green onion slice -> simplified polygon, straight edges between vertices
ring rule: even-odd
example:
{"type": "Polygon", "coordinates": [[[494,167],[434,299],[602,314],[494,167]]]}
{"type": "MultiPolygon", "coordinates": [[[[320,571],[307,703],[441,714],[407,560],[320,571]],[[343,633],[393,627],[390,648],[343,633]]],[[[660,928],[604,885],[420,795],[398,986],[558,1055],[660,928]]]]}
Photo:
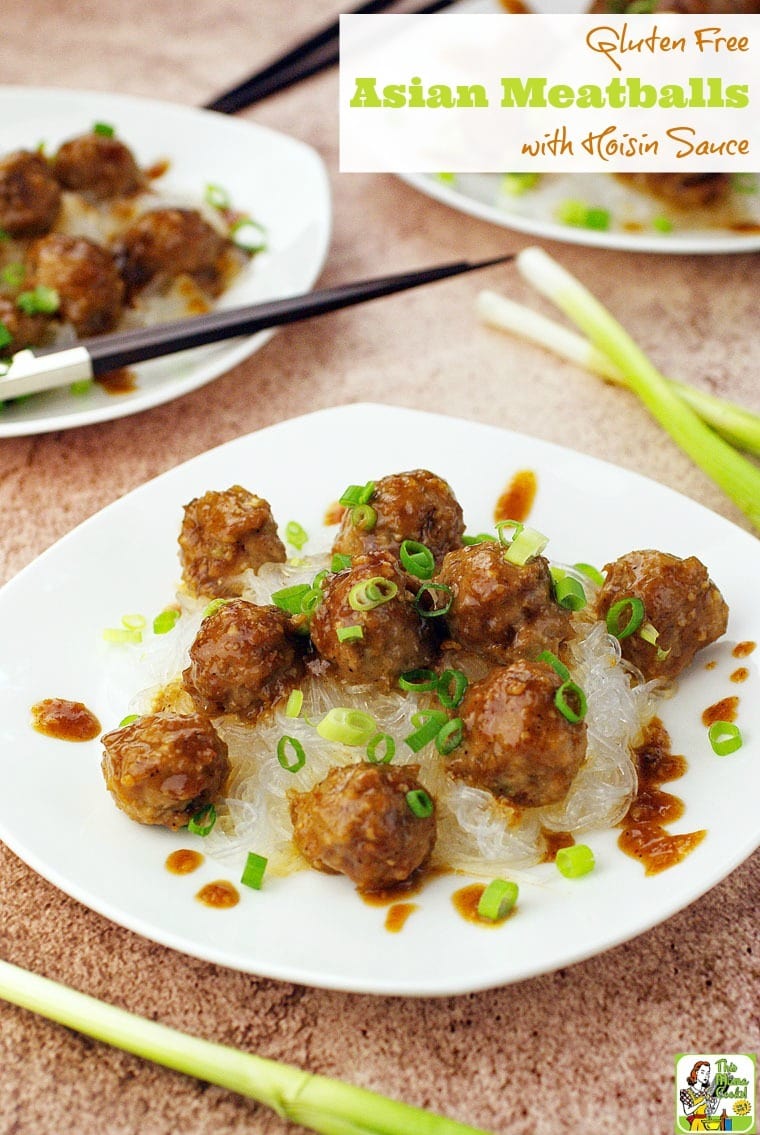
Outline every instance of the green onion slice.
{"type": "Polygon", "coordinates": [[[107,642],[117,644],[138,644],[142,642],[142,630],[124,627],[118,628],[108,628],[104,629],[102,637],[107,642]]]}
{"type": "Polygon", "coordinates": [[[147,621],[143,615],[139,614],[129,614],[122,617],[122,625],[128,629],[133,630],[141,630],[146,627],[147,621]]]}
{"type": "Polygon", "coordinates": [[[69,384],[69,391],[73,396],[81,397],[90,393],[93,389],[95,384],[93,380],[86,379],[84,380],[78,380],[69,384]]]}
{"type": "Polygon", "coordinates": [[[537,657],[537,661],[541,661],[551,666],[560,677],[565,681],[569,681],[571,676],[569,670],[552,651],[546,650],[540,653],[537,657]]]}
{"type": "Polygon", "coordinates": [[[422,618],[432,618],[446,615],[450,609],[454,598],[452,589],[448,585],[430,582],[421,587],[414,600],[414,606],[422,618]],[[436,606],[436,593],[441,593],[447,596],[445,603],[442,607],[436,606]],[[433,606],[429,608],[422,605],[425,596],[429,597],[428,601],[432,602],[433,606]]]}
{"type": "Polygon", "coordinates": [[[289,718],[298,718],[302,709],[304,698],[303,691],[299,689],[291,690],[285,708],[285,716],[289,718]]]}
{"type": "Polygon", "coordinates": [[[348,597],[349,605],[353,610],[362,611],[370,610],[393,599],[398,594],[398,585],[393,581],[381,576],[375,576],[356,584],[350,589],[348,597]]]}
{"type": "Polygon", "coordinates": [[[302,597],[299,612],[311,616],[324,600],[324,596],[320,587],[316,586],[310,586],[302,597]]]}
{"type": "Polygon", "coordinates": [[[441,730],[447,723],[448,719],[446,713],[441,710],[423,710],[413,715],[411,721],[416,730],[404,739],[406,744],[416,753],[422,749],[436,738],[441,730]]]}
{"type": "Polygon", "coordinates": [[[575,724],[583,720],[587,712],[587,701],[583,690],[574,682],[566,679],[556,692],[554,700],[555,705],[562,715],[571,723],[575,724]],[[569,694],[577,701],[577,710],[567,701],[569,694]]]}
{"type": "Polygon", "coordinates": [[[549,569],[553,581],[555,598],[558,604],[566,610],[575,611],[582,610],[587,604],[585,592],[580,582],[560,569],[553,567],[549,569]]]}
{"type": "Polygon", "coordinates": [[[278,741],[276,750],[278,762],[284,770],[294,774],[304,767],[306,760],[306,755],[302,744],[294,737],[287,735],[283,735],[278,741]],[[294,756],[293,760],[288,760],[288,748],[292,749],[294,756]]]}
{"type": "Polygon", "coordinates": [[[247,856],[246,863],[240,881],[244,885],[257,890],[261,889],[265,872],[268,864],[268,859],[265,857],[256,853],[249,852],[247,856]]]}
{"type": "Polygon", "coordinates": [[[23,263],[15,262],[5,266],[0,273],[0,279],[8,286],[15,289],[21,286],[26,276],[26,269],[23,263]]]}
{"type": "Polygon", "coordinates": [[[364,486],[354,485],[349,485],[339,499],[339,503],[347,507],[352,507],[367,504],[372,498],[376,486],[374,481],[369,481],[364,486]]]}
{"type": "Polygon", "coordinates": [[[60,304],[60,296],[56,289],[42,285],[37,285],[34,289],[22,292],[16,297],[16,306],[26,314],[32,315],[39,314],[52,314],[59,310],[60,304]]]}
{"type": "Polygon", "coordinates": [[[352,557],[349,555],[341,553],[334,553],[332,557],[330,569],[332,573],[337,573],[351,567],[352,557]]]}
{"type": "Polygon", "coordinates": [[[414,789],[406,793],[405,798],[408,806],[414,815],[419,818],[427,818],[433,814],[434,808],[433,800],[424,789],[414,789]]]}
{"type": "Polygon", "coordinates": [[[457,708],[463,699],[469,683],[467,677],[461,670],[453,669],[447,669],[440,676],[436,684],[437,695],[442,705],[449,709],[457,708]]]}
{"type": "Polygon", "coordinates": [[[221,210],[228,209],[231,203],[229,193],[220,185],[212,183],[208,183],[205,188],[204,197],[205,202],[212,207],[221,210]]]}
{"type": "Polygon", "coordinates": [[[565,878],[577,878],[587,874],[592,871],[595,865],[595,859],[592,849],[583,843],[562,848],[557,851],[555,863],[558,869],[565,878]]]}
{"type": "Polygon", "coordinates": [[[103,137],[110,138],[114,137],[116,132],[114,127],[108,123],[100,122],[93,123],[92,133],[103,137]]]}
{"type": "Polygon", "coordinates": [[[0,320],[0,351],[3,348],[8,346],[13,341],[13,337],[5,324],[0,320]]]}
{"type": "Polygon", "coordinates": [[[286,526],[285,533],[287,543],[299,550],[301,550],[308,541],[309,537],[302,525],[296,521],[289,521],[286,526]]]}
{"type": "Polygon", "coordinates": [[[496,525],[499,542],[507,548],[523,530],[524,526],[521,522],[509,519],[500,521],[496,525]]]}
{"type": "Polygon", "coordinates": [[[632,596],[624,598],[618,601],[609,608],[606,618],[606,624],[608,632],[619,640],[623,640],[635,632],[641,625],[645,617],[644,603],[641,599],[632,596]],[[621,624],[629,608],[628,620],[621,628],[621,624]]]}
{"type": "Polygon", "coordinates": [[[302,603],[306,597],[312,590],[309,584],[297,584],[278,590],[271,595],[272,603],[285,612],[294,615],[302,613],[302,603]]]}
{"type": "Polygon", "coordinates": [[[708,737],[712,748],[716,755],[721,756],[729,755],[742,747],[743,739],[740,731],[734,722],[718,721],[711,725],[708,732],[708,737]]]}
{"type": "Polygon", "coordinates": [[[204,837],[210,834],[216,822],[217,817],[215,808],[213,804],[209,804],[204,808],[200,810],[191,817],[187,825],[188,831],[199,836],[204,837]]]}
{"type": "Polygon", "coordinates": [[[419,668],[403,672],[398,679],[398,684],[400,688],[404,690],[421,692],[437,689],[439,678],[434,670],[423,668],[419,668]]]}
{"type": "Polygon", "coordinates": [[[395,755],[396,748],[395,741],[391,735],[382,732],[378,732],[367,742],[366,757],[367,761],[373,764],[387,764],[391,763],[395,755]],[[378,749],[382,746],[382,753],[378,755],[378,749]]]}
{"type": "Polygon", "coordinates": [[[337,638],[340,643],[362,640],[364,638],[362,625],[356,624],[337,628],[337,638]]]}
{"type": "Polygon", "coordinates": [[[129,714],[122,719],[119,723],[118,728],[122,728],[127,726],[138,720],[140,715],[136,714],[129,714]]]}
{"type": "Polygon", "coordinates": [[[268,246],[266,229],[250,217],[242,217],[235,221],[229,228],[229,236],[232,242],[243,251],[252,255],[266,250],[268,246]]]}
{"type": "Polygon", "coordinates": [[[456,749],[461,743],[463,739],[463,723],[462,718],[458,717],[450,720],[441,728],[435,738],[435,743],[437,751],[442,755],[447,756],[456,749]]]}
{"type": "Polygon", "coordinates": [[[216,598],[209,603],[204,610],[202,617],[204,619],[212,616],[218,612],[223,607],[231,601],[224,598],[216,598]]]}
{"type": "Polygon", "coordinates": [[[376,722],[369,714],[349,707],[335,707],[329,711],[316,727],[317,733],[326,740],[337,742],[350,746],[365,746],[378,731],[376,722]]]}
{"type": "Polygon", "coordinates": [[[548,537],[534,529],[526,527],[522,527],[521,531],[515,536],[505,553],[506,560],[518,566],[524,566],[528,561],[542,553],[549,541],[548,537]]]}
{"type": "Polygon", "coordinates": [[[375,528],[377,521],[377,512],[371,505],[363,504],[353,508],[351,512],[351,519],[353,526],[364,532],[370,532],[375,528]]]}
{"type": "Polygon", "coordinates": [[[599,587],[603,586],[605,579],[602,573],[591,564],[581,562],[573,565],[574,569],[588,578],[599,587]]]}
{"type": "Polygon", "coordinates": [[[513,908],[517,901],[519,893],[518,885],[512,881],[496,878],[491,881],[483,892],[477,906],[477,914],[480,918],[494,922],[503,920],[513,908]]]}
{"type": "Polygon", "coordinates": [[[399,553],[400,562],[406,571],[420,579],[425,580],[431,579],[435,571],[435,559],[430,549],[423,543],[407,539],[401,543],[399,553]]]}
{"type": "Polygon", "coordinates": [[[168,633],[173,629],[180,617],[180,612],[175,608],[167,608],[161,612],[154,618],[152,626],[154,634],[159,635],[168,633]]]}
{"type": "Polygon", "coordinates": [[[488,533],[479,533],[475,535],[462,535],[462,546],[471,546],[486,542],[496,542],[497,538],[488,533]]]}

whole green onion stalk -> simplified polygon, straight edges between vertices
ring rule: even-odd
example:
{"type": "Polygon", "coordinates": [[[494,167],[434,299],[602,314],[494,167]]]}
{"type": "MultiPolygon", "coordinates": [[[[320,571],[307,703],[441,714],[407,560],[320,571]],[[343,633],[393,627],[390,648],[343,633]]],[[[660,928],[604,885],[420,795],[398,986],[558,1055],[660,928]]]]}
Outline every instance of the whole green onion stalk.
{"type": "Polygon", "coordinates": [[[516,257],[517,270],[540,292],[555,303],[588,337],[592,344],[611,360],[623,374],[629,387],[640,399],[652,415],[700,469],[712,478],[753,524],[760,529],[760,470],[706,425],[670,386],[668,382],[610,313],[582,284],[541,249],[529,247],[516,257]]]}
{"type": "Polygon", "coordinates": [[[279,1116],[324,1135],[488,1135],[483,1131],[351,1085],[189,1035],[148,1020],[0,960],[0,997],[101,1041],[170,1068],[243,1094],[273,1109],[279,1116]]]}

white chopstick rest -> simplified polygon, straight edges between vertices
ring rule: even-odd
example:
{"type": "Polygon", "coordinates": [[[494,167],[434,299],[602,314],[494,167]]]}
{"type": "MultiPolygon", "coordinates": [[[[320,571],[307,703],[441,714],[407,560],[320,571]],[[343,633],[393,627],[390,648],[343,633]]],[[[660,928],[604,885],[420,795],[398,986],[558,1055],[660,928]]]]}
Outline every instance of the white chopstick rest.
{"type": "Polygon", "coordinates": [[[8,370],[0,380],[0,401],[40,392],[94,378],[90,355],[84,347],[78,346],[38,357],[29,349],[20,351],[15,354],[8,370]]]}

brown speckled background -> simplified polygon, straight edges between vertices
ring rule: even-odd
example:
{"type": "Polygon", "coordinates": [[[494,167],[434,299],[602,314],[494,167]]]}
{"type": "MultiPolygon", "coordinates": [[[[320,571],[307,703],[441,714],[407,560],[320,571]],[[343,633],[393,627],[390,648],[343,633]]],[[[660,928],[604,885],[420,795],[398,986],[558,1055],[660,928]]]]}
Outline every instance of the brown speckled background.
{"type": "MultiPolygon", "coordinates": [[[[679,1051],[758,1050],[757,900],[760,860],[757,854],[698,904],[627,945],[572,968],[493,992],[418,1002],[316,991],[237,974],[174,953],[119,928],[62,895],[0,846],[0,957],[167,1024],[366,1086],[505,1134],[546,1135],[567,1131],[658,1135],[672,1130],[672,1057],[679,1051]]],[[[738,522],[738,514],[625,394],[476,324],[471,305],[478,288],[488,285],[528,299],[509,269],[497,269],[281,332],[251,360],[203,390],[143,414],[80,430],[0,441],[0,580],[7,579],[77,523],[148,478],[219,443],[312,407],[367,399],[424,408],[522,430],[651,475],[738,522]]],[[[75,0],[10,0],[3,6],[0,51],[2,82],[102,89],[200,103],[339,11],[333,0],[75,0]]],[[[293,1129],[249,1101],[141,1062],[8,1006],[0,1005],[0,1135],[138,1135],[216,1135],[242,1131],[279,1135],[293,1129]]],[[[574,272],[598,290],[664,370],[758,409],[758,256],[655,258],[567,246],[550,248],[574,272]]],[[[450,212],[392,178],[337,174],[336,75],[332,72],[246,112],[256,120],[314,144],[328,164],[334,196],[334,237],[323,283],[523,246],[524,238],[450,212]]]]}

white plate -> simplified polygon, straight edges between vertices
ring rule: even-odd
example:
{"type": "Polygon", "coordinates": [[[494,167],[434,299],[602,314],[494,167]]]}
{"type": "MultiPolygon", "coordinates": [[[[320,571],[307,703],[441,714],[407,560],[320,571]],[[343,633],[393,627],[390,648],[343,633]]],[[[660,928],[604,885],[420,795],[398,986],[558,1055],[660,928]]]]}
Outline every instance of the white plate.
{"type": "MultiPolygon", "coordinates": [[[[510,196],[501,190],[500,174],[458,174],[454,185],[444,183],[431,174],[400,175],[401,179],[423,193],[458,211],[510,229],[544,239],[611,249],[669,254],[707,254],[752,252],[760,249],[760,192],[751,195],[736,193],[720,224],[708,210],[690,214],[674,211],[657,199],[630,189],[610,174],[550,174],[543,177],[536,188],[520,196],[510,196]],[[596,231],[566,225],[555,220],[556,207],[568,199],[583,201],[611,212],[611,228],[606,231],[596,231]],[[663,233],[653,228],[652,221],[666,215],[675,223],[673,232],[663,233]],[[730,227],[729,214],[754,225],[755,231],[742,233],[730,227]]],[[[528,0],[528,7],[535,13],[580,14],[590,6],[582,0],[528,0]]],[[[498,0],[463,0],[451,12],[494,14],[505,10],[498,0]]]]}
{"type": "Polygon", "coordinates": [[[316,413],[228,443],[152,481],[85,522],[0,591],[0,835],[28,864],[66,892],[125,927],[192,955],[238,969],[305,984],[365,992],[426,995],[458,993],[515,981],[591,956],[658,923],[703,894],[750,854],[760,839],[760,701],[756,660],[750,657],[751,677],[742,687],[730,683],[732,642],[760,638],[760,617],[749,580],[760,577],[759,544],[742,530],[657,483],[576,453],[498,429],[406,410],[360,405],[316,413]],[[285,879],[270,879],[260,893],[245,888],[239,906],[225,912],[204,908],[193,897],[203,882],[230,875],[229,865],[207,860],[198,873],[182,878],[168,874],[163,862],[173,848],[203,844],[192,836],[139,826],[117,811],[102,782],[98,741],[76,745],[46,738],[30,729],[29,706],[48,695],[85,701],[108,729],[120,722],[132,694],[145,685],[132,652],[104,644],[101,631],[127,612],[156,613],[171,599],[178,573],[176,539],[183,503],[205,490],[242,482],[269,499],[281,524],[296,517],[313,536],[308,551],[329,543],[333,530],[322,527],[323,511],[347,483],[425,465],[450,480],[474,531],[489,525],[497,497],[516,469],[535,469],[540,487],[531,520],[551,537],[550,551],[558,560],[602,563],[633,548],[653,546],[682,555],[697,553],[708,565],[731,606],[728,640],[705,653],[719,664],[709,673],[699,661],[662,712],[677,751],[688,755],[690,770],[674,789],[686,802],[685,818],[674,830],[708,829],[708,836],[682,864],[651,878],[616,848],[616,831],[588,835],[599,866],[583,880],[567,881],[548,863],[521,874],[521,900],[515,916],[498,928],[478,928],[457,916],[449,896],[466,878],[438,877],[418,897],[419,907],[398,935],[384,930],[385,909],[364,904],[346,879],[305,871],[285,879]],[[739,694],[744,747],[730,758],[714,757],[700,721],[700,710],[728,693],[739,694]]]}
{"type": "MultiPolygon", "coordinates": [[[[329,243],[331,214],[329,188],[324,167],[317,153],[299,141],[263,127],[215,113],[160,101],[88,91],[0,87],[0,154],[19,148],[33,148],[42,140],[51,152],[65,139],[87,131],[96,120],[112,124],[143,167],[168,158],[169,170],[156,184],[161,193],[201,203],[208,182],[225,187],[235,208],[248,212],[266,228],[270,250],[255,257],[220,300],[220,306],[229,307],[307,292],[321,271],[329,243]]],[[[221,375],[261,347],[274,332],[263,332],[255,336],[190,351],[133,367],[138,387],[129,394],[110,395],[97,385],[87,396],[72,396],[67,389],[48,393],[0,411],[0,438],[68,428],[125,416],[178,397],[221,375]]]]}

